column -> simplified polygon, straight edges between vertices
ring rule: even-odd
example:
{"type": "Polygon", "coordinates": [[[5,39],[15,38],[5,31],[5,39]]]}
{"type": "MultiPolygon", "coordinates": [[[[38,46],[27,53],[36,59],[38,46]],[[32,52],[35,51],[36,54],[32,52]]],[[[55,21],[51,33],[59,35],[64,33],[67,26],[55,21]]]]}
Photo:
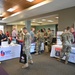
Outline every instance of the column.
{"type": "Polygon", "coordinates": [[[26,27],[29,33],[31,30],[31,20],[26,20],[25,23],[26,27]]]}

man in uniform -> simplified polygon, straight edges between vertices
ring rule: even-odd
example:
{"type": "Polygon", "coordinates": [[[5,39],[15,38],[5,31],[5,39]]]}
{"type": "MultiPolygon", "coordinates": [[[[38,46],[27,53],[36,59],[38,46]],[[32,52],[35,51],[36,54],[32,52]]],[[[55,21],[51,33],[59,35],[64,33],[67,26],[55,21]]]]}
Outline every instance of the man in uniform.
{"type": "MultiPolygon", "coordinates": [[[[44,50],[42,50],[41,49],[42,44],[44,44],[44,36],[43,29],[40,29],[42,30],[38,32],[37,37],[37,46],[36,50],[37,48],[36,52],[38,53],[35,54],[42,54],[40,53],[44,50]]],[[[43,48],[44,49],[44,45],[43,48]]]]}
{"type": "Polygon", "coordinates": [[[31,37],[29,32],[28,32],[26,27],[24,27],[23,30],[24,34],[25,32],[24,39],[24,44],[23,51],[25,51],[27,63],[23,64],[25,65],[21,67],[23,68],[27,68],[29,66],[28,63],[29,60],[31,64],[33,64],[32,57],[30,53],[31,43],[31,37]]]}
{"type": "Polygon", "coordinates": [[[53,34],[51,30],[50,29],[49,27],[48,29],[48,35],[47,36],[48,46],[49,52],[51,50],[51,46],[53,37],[53,34]]]}
{"type": "Polygon", "coordinates": [[[69,63],[68,62],[69,56],[70,51],[71,53],[71,43],[73,42],[74,38],[71,32],[70,31],[70,27],[67,27],[66,30],[66,32],[62,33],[61,37],[62,45],[63,46],[60,54],[60,59],[61,59],[65,56],[66,56],[65,60],[65,64],[69,63]]]}

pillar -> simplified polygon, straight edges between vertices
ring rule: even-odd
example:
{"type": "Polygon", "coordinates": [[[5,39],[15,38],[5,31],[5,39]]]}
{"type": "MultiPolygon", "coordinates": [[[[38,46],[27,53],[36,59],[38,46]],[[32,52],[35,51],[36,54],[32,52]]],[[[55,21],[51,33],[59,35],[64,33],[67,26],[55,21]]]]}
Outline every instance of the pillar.
{"type": "Polygon", "coordinates": [[[31,20],[26,20],[25,23],[25,25],[29,33],[31,30],[31,20]]]}

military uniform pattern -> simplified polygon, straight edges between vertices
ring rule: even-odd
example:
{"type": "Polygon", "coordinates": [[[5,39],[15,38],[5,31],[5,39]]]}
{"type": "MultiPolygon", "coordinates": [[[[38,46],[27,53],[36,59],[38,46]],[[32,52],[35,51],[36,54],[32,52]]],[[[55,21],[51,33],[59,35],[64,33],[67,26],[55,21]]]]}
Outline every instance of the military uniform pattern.
{"type": "Polygon", "coordinates": [[[44,33],[40,32],[37,34],[37,39],[36,48],[36,52],[40,52],[42,50],[40,50],[42,42],[43,44],[44,42],[44,33]]]}
{"type": "Polygon", "coordinates": [[[29,33],[26,33],[24,36],[24,45],[23,50],[24,50],[27,57],[27,63],[28,61],[28,60],[32,60],[32,57],[30,53],[31,43],[31,37],[29,33]]]}
{"type": "Polygon", "coordinates": [[[48,48],[50,52],[51,48],[51,47],[53,36],[52,32],[48,32],[48,40],[47,38],[48,44],[48,48]]]}
{"type": "Polygon", "coordinates": [[[61,39],[63,47],[61,51],[60,58],[64,57],[62,56],[66,56],[66,57],[65,61],[68,62],[69,56],[70,51],[71,53],[71,44],[74,39],[72,33],[68,32],[64,32],[61,36],[61,39]]]}

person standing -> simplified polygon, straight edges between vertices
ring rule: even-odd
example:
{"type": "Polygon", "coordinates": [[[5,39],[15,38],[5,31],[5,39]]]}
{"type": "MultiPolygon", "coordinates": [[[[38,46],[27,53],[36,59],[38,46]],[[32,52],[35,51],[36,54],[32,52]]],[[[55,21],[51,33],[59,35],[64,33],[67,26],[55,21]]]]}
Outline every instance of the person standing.
{"type": "Polygon", "coordinates": [[[29,32],[28,32],[26,27],[24,27],[23,30],[24,34],[25,32],[24,38],[24,42],[23,51],[25,52],[26,56],[27,63],[26,63],[21,67],[23,68],[27,68],[29,66],[28,63],[29,60],[32,65],[33,63],[32,57],[30,53],[31,43],[31,37],[29,32]]]}
{"type": "Polygon", "coordinates": [[[61,51],[59,60],[60,60],[65,56],[66,56],[65,60],[65,64],[67,64],[68,63],[69,55],[71,51],[71,46],[72,42],[74,39],[74,38],[71,32],[70,31],[70,27],[67,27],[66,30],[66,32],[62,33],[61,37],[62,45],[63,46],[61,51]]]}
{"type": "Polygon", "coordinates": [[[12,39],[16,39],[17,35],[18,37],[18,33],[16,29],[16,28],[13,28],[12,35],[12,39]]]}
{"type": "Polygon", "coordinates": [[[9,36],[9,32],[7,30],[6,35],[8,38],[9,36]]]}
{"type": "Polygon", "coordinates": [[[50,28],[48,28],[48,35],[47,35],[48,47],[49,51],[51,51],[51,47],[53,36],[53,34],[50,28]]]}
{"type": "Polygon", "coordinates": [[[34,41],[35,33],[34,35],[35,28],[31,28],[30,34],[31,36],[31,43],[35,42],[34,41]]]}
{"type": "Polygon", "coordinates": [[[44,50],[44,33],[42,28],[37,34],[37,47],[38,47],[36,51],[38,52],[35,54],[41,54],[44,50]],[[42,51],[42,49],[43,49],[43,50],[42,51]]]}
{"type": "Polygon", "coordinates": [[[73,44],[75,44],[75,31],[73,27],[72,26],[70,30],[74,37],[74,41],[73,44]]]}
{"type": "MultiPolygon", "coordinates": [[[[3,33],[1,29],[0,31],[0,44],[1,46],[1,42],[6,41],[7,41],[7,36],[4,34],[3,33]]],[[[0,63],[1,65],[1,60],[0,63]]]]}
{"type": "Polygon", "coordinates": [[[1,29],[0,32],[0,46],[2,41],[7,41],[7,36],[4,34],[3,33],[1,29]]]}

